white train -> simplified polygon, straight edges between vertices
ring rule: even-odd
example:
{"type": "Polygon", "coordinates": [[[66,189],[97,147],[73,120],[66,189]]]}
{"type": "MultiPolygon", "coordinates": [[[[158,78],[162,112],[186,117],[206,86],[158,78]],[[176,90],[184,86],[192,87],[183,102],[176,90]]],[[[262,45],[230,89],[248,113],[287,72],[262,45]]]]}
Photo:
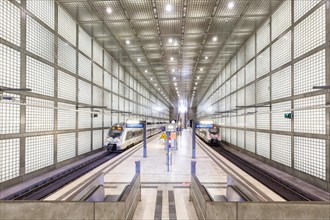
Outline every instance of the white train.
{"type": "Polygon", "coordinates": [[[213,128],[205,129],[196,129],[196,134],[206,142],[208,143],[212,143],[219,144],[217,143],[221,142],[221,136],[220,127],[218,125],[214,124],[213,123],[213,128]]]}
{"type": "MultiPolygon", "coordinates": [[[[126,123],[119,123],[115,124],[109,129],[107,139],[104,145],[108,152],[125,150],[126,149],[133,146],[138,143],[142,141],[143,141],[143,129],[139,128],[126,128],[126,123]]],[[[164,127],[164,124],[149,124],[148,122],[147,127],[147,138],[155,134],[162,132],[162,127],[164,127]]]]}

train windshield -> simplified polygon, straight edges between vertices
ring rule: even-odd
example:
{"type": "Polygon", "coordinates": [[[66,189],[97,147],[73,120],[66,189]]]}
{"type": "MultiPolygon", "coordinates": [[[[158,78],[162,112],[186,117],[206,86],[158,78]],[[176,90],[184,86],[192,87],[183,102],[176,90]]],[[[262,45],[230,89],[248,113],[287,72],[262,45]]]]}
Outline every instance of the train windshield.
{"type": "Polygon", "coordinates": [[[110,128],[108,136],[114,138],[120,137],[121,133],[122,133],[123,129],[122,127],[114,126],[110,128]]]}
{"type": "Polygon", "coordinates": [[[212,127],[214,128],[209,129],[209,131],[211,134],[215,134],[219,133],[219,128],[216,126],[212,127]]]}

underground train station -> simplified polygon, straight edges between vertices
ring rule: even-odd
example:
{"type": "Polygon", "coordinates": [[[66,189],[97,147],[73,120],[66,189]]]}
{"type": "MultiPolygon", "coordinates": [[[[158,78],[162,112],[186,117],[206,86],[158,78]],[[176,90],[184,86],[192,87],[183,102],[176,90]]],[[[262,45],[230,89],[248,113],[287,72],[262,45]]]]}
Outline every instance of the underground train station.
{"type": "Polygon", "coordinates": [[[0,0],[0,220],[120,220],[189,220],[330,220],[330,0],[0,0]]]}

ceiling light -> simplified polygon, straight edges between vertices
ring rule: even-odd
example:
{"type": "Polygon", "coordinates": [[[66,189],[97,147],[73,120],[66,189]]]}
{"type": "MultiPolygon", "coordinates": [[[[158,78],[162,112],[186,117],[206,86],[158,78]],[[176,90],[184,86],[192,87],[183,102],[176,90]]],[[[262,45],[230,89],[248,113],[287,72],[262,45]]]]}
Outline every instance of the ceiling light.
{"type": "Polygon", "coordinates": [[[149,72],[147,71],[149,70],[145,70],[145,73],[149,72]]]}
{"type": "Polygon", "coordinates": [[[173,70],[172,68],[172,72],[175,72],[174,68],[173,70]]]}
{"type": "Polygon", "coordinates": [[[205,56],[206,61],[208,58],[208,56],[205,56]]]}
{"type": "Polygon", "coordinates": [[[160,88],[157,89],[160,90],[160,88]]]}
{"type": "Polygon", "coordinates": [[[128,40],[126,40],[126,44],[129,45],[130,43],[130,41],[128,40]]]}
{"type": "Polygon", "coordinates": [[[171,38],[169,38],[168,42],[171,43],[173,42],[173,39],[171,38]]]}
{"type": "Polygon", "coordinates": [[[228,8],[231,9],[234,7],[234,2],[229,2],[228,4],[228,8]]]}
{"type": "Polygon", "coordinates": [[[163,92],[160,93],[163,94],[163,92]]]}
{"type": "Polygon", "coordinates": [[[136,60],[139,62],[142,60],[139,58],[136,60]]]}
{"type": "Polygon", "coordinates": [[[154,78],[150,78],[151,82],[153,79],[154,78]]]}
{"type": "Polygon", "coordinates": [[[174,83],[175,86],[177,86],[177,83],[174,83]]]}
{"type": "Polygon", "coordinates": [[[178,90],[177,86],[175,89],[178,90]]]}
{"type": "Polygon", "coordinates": [[[199,75],[198,77],[197,75],[197,79],[200,79],[199,75]]]}
{"type": "Polygon", "coordinates": [[[176,45],[178,44],[176,40],[174,43],[174,46],[178,46],[176,45]]]}
{"type": "Polygon", "coordinates": [[[215,42],[216,40],[217,42],[217,37],[215,35],[212,40],[215,42]]]}
{"type": "Polygon", "coordinates": [[[203,68],[200,68],[200,71],[203,71],[203,68]]]}
{"type": "Polygon", "coordinates": [[[173,77],[173,80],[176,80],[176,77],[173,77]]]}
{"type": "Polygon", "coordinates": [[[196,89],[196,87],[193,88],[196,89]]]}
{"type": "Polygon", "coordinates": [[[157,84],[154,85],[157,86],[157,84]]]}
{"type": "Polygon", "coordinates": [[[175,59],[172,57],[169,59],[172,61],[175,59]]]}
{"type": "Polygon", "coordinates": [[[172,5],[171,4],[167,4],[165,9],[167,9],[165,10],[169,12],[172,11],[172,5]]]}
{"type": "Polygon", "coordinates": [[[112,10],[109,6],[106,10],[108,14],[112,13],[112,10]]]}
{"type": "Polygon", "coordinates": [[[196,81],[195,85],[199,84],[197,83],[196,81]]]}

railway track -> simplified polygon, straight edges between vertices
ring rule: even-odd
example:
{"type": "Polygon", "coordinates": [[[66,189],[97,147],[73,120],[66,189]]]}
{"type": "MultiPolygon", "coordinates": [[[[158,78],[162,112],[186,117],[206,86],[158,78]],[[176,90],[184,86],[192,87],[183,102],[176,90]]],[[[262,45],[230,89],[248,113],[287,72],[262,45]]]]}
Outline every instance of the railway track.
{"type": "Polygon", "coordinates": [[[310,195],[308,195],[303,192],[299,191],[288,185],[284,183],[278,178],[271,174],[261,170],[251,163],[245,160],[229,151],[218,145],[211,145],[205,142],[204,140],[200,139],[200,142],[204,143],[231,162],[244,171],[263,184],[288,201],[314,201],[318,199],[310,195]]]}
{"type": "MultiPolygon", "coordinates": [[[[64,171],[61,173],[48,178],[42,181],[27,188],[21,190],[2,199],[4,200],[41,200],[56,191],[85,174],[111,159],[112,159],[119,155],[122,152],[117,152],[115,151],[110,154],[107,152],[76,166],[64,171]]],[[[153,137],[158,134],[155,134],[150,136],[147,140],[153,137]]]]}

